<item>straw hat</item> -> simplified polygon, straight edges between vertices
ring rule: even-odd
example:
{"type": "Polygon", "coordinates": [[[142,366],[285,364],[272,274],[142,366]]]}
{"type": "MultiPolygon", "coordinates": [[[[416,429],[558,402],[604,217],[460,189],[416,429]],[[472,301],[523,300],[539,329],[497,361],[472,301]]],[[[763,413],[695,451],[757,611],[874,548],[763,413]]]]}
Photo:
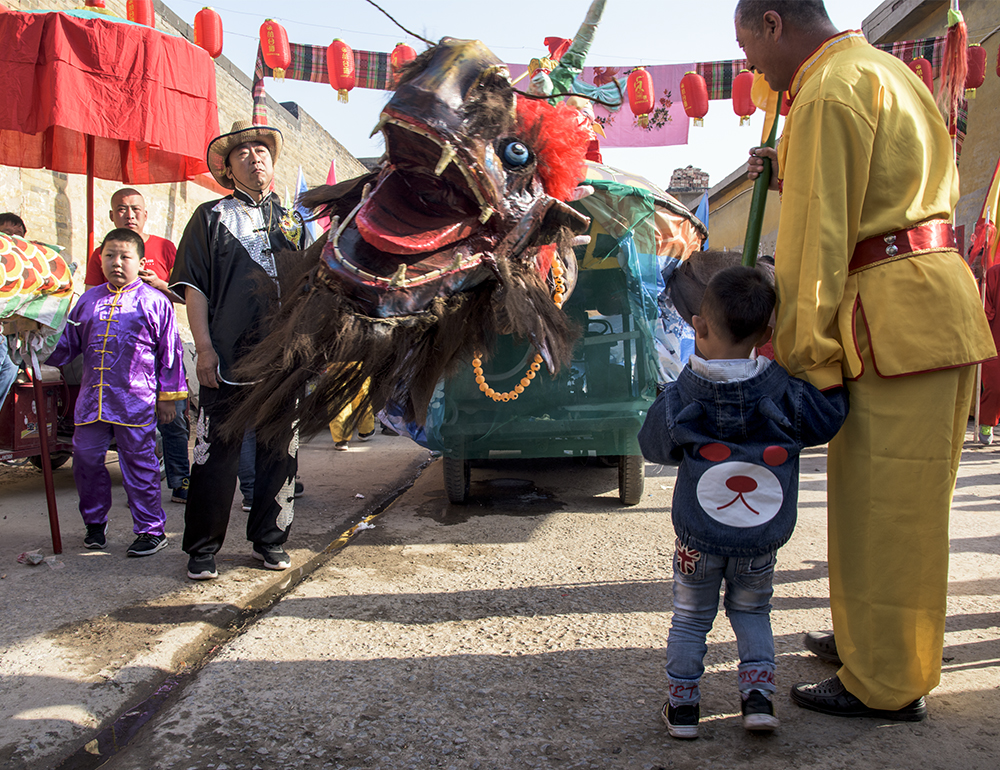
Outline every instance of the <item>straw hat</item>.
{"type": "Polygon", "coordinates": [[[236,189],[233,180],[225,174],[229,154],[235,147],[250,141],[259,141],[265,144],[270,150],[272,165],[276,164],[283,145],[282,135],[279,129],[264,125],[254,125],[248,120],[238,120],[233,123],[230,132],[211,140],[207,150],[207,164],[213,176],[220,185],[228,189],[236,189]]]}

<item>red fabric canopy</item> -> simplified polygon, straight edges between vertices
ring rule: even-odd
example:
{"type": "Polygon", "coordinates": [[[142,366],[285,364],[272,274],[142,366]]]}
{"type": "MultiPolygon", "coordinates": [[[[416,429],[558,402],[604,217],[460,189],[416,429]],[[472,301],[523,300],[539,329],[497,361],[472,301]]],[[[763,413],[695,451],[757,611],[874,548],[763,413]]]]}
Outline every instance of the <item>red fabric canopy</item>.
{"type": "Polygon", "coordinates": [[[219,135],[214,62],[205,51],[186,40],[151,28],[85,12],[12,12],[0,14],[0,69],[4,74],[5,96],[0,114],[0,164],[18,167],[45,168],[66,173],[87,174],[86,135],[95,136],[94,176],[136,185],[187,180],[208,171],[204,156],[209,141],[219,135]]]}

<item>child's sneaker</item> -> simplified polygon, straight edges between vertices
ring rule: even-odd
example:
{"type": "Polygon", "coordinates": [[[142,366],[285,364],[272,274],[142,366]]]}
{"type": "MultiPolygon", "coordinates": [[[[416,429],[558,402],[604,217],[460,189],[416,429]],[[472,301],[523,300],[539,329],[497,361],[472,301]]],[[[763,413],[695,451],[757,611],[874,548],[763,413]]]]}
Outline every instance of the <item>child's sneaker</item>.
{"type": "Polygon", "coordinates": [[[661,718],[666,725],[670,736],[681,739],[696,739],[698,735],[698,724],[700,716],[700,707],[699,703],[691,704],[684,704],[676,707],[672,706],[668,702],[663,705],[661,712],[661,718]]]}
{"type": "Polygon", "coordinates": [[[335,442],[334,449],[338,451],[348,451],[349,447],[349,443],[350,442],[346,441],[335,442]]]}
{"type": "Polygon", "coordinates": [[[87,549],[102,549],[106,547],[106,534],[108,527],[108,521],[98,524],[90,524],[86,525],[87,534],[84,539],[84,544],[87,549]]]}
{"type": "Polygon", "coordinates": [[[250,498],[244,497],[241,504],[241,507],[244,512],[249,512],[252,507],[252,499],[250,498]]]}
{"type": "Polygon", "coordinates": [[[987,446],[993,444],[993,430],[992,426],[984,425],[980,425],[978,432],[978,439],[980,443],[987,446]]]}
{"type": "Polygon", "coordinates": [[[373,437],[375,432],[374,427],[370,432],[366,433],[358,433],[359,440],[363,442],[367,441],[373,437]]]}
{"type": "Polygon", "coordinates": [[[742,694],[742,722],[744,730],[758,732],[771,732],[777,728],[779,721],[774,715],[774,711],[772,701],[766,693],[756,689],[742,694]]]}
{"type": "Polygon", "coordinates": [[[166,547],[168,543],[167,539],[165,535],[157,535],[149,533],[140,533],[127,551],[127,555],[131,557],[139,557],[152,555],[166,547]]]}

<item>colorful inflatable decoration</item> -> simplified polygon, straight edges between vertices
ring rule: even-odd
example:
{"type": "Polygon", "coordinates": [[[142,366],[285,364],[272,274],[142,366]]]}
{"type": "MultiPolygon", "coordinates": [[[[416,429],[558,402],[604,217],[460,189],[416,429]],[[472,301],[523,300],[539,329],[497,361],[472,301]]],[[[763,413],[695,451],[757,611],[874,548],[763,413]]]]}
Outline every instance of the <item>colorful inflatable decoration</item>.
{"type": "Polygon", "coordinates": [[[21,319],[37,323],[40,329],[22,341],[28,347],[20,352],[23,358],[30,360],[30,350],[34,350],[39,360],[44,360],[52,350],[64,325],[73,297],[72,267],[55,247],[0,233],[0,319],[7,321],[21,319]]]}

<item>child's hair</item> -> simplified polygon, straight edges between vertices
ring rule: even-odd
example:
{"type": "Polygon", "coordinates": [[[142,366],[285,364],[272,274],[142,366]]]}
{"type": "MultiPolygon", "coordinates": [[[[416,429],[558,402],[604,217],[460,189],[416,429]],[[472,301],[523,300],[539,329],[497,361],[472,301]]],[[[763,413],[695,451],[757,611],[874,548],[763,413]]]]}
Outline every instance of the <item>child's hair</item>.
{"type": "Polygon", "coordinates": [[[776,302],[776,293],[769,277],[762,270],[738,265],[721,270],[712,277],[705,290],[699,315],[710,317],[718,331],[728,333],[734,345],[762,335],[767,327],[776,302]]]}
{"type": "Polygon", "coordinates": [[[138,257],[141,263],[144,259],[144,242],[141,235],[132,230],[125,228],[118,228],[109,232],[105,237],[100,246],[99,250],[101,253],[108,242],[129,243],[135,245],[138,257]]]}
{"type": "Polygon", "coordinates": [[[17,227],[26,233],[26,226],[22,218],[13,212],[4,212],[0,214],[0,225],[11,225],[17,227]]]}

